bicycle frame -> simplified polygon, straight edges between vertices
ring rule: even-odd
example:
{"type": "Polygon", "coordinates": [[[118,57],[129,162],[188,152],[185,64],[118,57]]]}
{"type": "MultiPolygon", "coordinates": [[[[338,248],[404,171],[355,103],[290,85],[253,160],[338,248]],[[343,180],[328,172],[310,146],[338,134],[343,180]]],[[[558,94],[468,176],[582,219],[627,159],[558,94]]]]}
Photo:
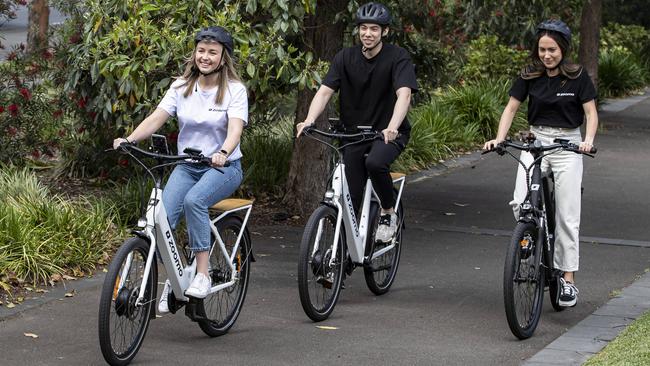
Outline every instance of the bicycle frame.
{"type": "MultiPolygon", "coordinates": [[[[341,225],[345,230],[345,235],[348,252],[352,261],[357,264],[363,264],[365,259],[365,249],[369,228],[370,202],[374,201],[378,202],[379,200],[372,186],[370,179],[367,179],[364,191],[360,221],[358,223],[354,212],[354,208],[349,190],[345,173],[345,164],[339,161],[335,167],[330,189],[325,193],[325,201],[337,208],[337,218],[334,236],[334,242],[337,243],[341,234],[341,225]]],[[[405,181],[405,177],[399,177],[392,182],[399,183],[398,194],[394,210],[398,209],[405,181]]],[[[393,249],[395,245],[394,238],[390,245],[373,254],[372,259],[376,258],[393,249]]],[[[338,250],[338,246],[335,246],[329,264],[333,266],[338,250]]],[[[318,228],[316,240],[318,242],[322,233],[322,227],[323,223],[321,222],[318,228]]],[[[314,252],[318,249],[315,245],[314,252]]]]}

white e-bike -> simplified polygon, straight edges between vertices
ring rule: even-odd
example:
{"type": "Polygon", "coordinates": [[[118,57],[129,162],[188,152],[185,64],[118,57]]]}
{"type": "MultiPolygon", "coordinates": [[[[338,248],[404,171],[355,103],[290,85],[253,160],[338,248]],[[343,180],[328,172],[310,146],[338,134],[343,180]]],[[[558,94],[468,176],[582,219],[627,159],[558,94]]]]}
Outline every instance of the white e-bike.
{"type": "Polygon", "coordinates": [[[332,148],[335,152],[335,164],[330,180],[330,187],[325,193],[324,199],[308,219],[301,241],[298,268],[299,293],[302,306],[307,316],[314,321],[321,321],[327,319],[336,305],[340,293],[344,273],[350,275],[357,266],[363,266],[367,286],[376,295],[387,293],[395,278],[400,257],[404,224],[403,208],[400,202],[405,182],[405,175],[401,173],[390,173],[395,187],[396,202],[395,207],[398,219],[396,233],[389,242],[379,242],[374,239],[380,215],[380,206],[379,201],[369,178],[366,182],[359,221],[357,221],[346,178],[343,160],[343,149],[350,145],[384,138],[380,133],[359,127],[360,131],[353,134],[331,133],[309,127],[303,130],[303,134],[332,148]],[[314,135],[318,135],[339,140],[339,146],[320,139],[314,135]]]}
{"type": "Polygon", "coordinates": [[[242,308],[249,280],[250,262],[254,261],[249,233],[246,227],[252,208],[252,201],[240,199],[225,199],[210,208],[210,225],[212,236],[209,263],[209,274],[213,285],[207,298],[201,299],[185,296],[184,292],[189,286],[196,272],[196,260],[189,248],[177,244],[175,233],[170,227],[162,200],[162,167],[178,164],[209,164],[210,159],[203,156],[198,150],[186,149],[182,155],[161,154],[157,151],[149,152],[124,142],[119,148],[144,167],[145,172],[152,177],[155,185],[147,205],[146,217],[139,220],[137,229],[133,230],[134,236],[124,242],[114,256],[108,268],[100,297],[99,316],[99,338],[101,351],[106,361],[112,365],[126,365],[134,358],[142,343],[151,319],[155,318],[156,296],[158,279],[157,260],[162,261],[171,285],[171,290],[168,295],[168,307],[173,314],[185,305],[185,314],[199,325],[206,334],[212,337],[223,335],[232,327],[242,308]],[[138,158],[154,158],[158,164],[150,167],[138,158]]]}

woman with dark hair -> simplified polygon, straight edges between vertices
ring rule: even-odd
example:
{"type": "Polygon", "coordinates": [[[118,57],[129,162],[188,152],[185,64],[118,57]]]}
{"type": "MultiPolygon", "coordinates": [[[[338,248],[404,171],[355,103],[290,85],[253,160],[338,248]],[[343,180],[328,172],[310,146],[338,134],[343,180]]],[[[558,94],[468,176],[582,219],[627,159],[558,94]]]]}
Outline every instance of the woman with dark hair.
{"type": "MultiPolygon", "coordinates": [[[[178,147],[179,154],[188,147],[201,150],[203,155],[212,158],[212,166],[219,167],[223,173],[202,164],[183,164],[175,167],[167,182],[162,198],[172,230],[179,224],[181,212],[185,212],[190,247],[196,256],[197,273],[184,295],[205,299],[211,287],[211,281],[208,275],[208,267],[210,243],[209,207],[231,195],[239,186],[243,177],[240,161],[242,154],[240,148],[240,138],[248,117],[247,92],[236,70],[232,56],[234,40],[224,28],[215,26],[202,29],[195,35],[195,48],[188,59],[183,76],[174,81],[156,109],[127,137],[114,139],[114,149],[124,142],[133,143],[146,139],[156,131],[171,117],[176,116],[179,124],[178,147]]],[[[167,294],[171,285],[166,281],[158,309],[162,313],[168,312],[167,294]]]]}
{"type": "MultiPolygon", "coordinates": [[[[570,62],[568,58],[571,42],[571,32],[566,24],[558,20],[549,20],[538,25],[536,39],[530,55],[531,63],[526,66],[510,90],[510,99],[501,116],[496,138],[485,143],[484,150],[492,149],[506,138],[514,117],[521,103],[528,97],[528,119],[530,130],[543,145],[552,144],[554,139],[559,138],[567,139],[579,145],[580,151],[587,152],[592,148],[598,124],[595,100],[597,96],[595,88],[587,72],[582,66],[570,62]],[[581,137],[580,126],[586,121],[585,138],[581,137]]],[[[552,170],[555,180],[556,220],[554,267],[563,271],[562,288],[559,302],[561,306],[575,306],[578,292],[574,280],[574,274],[579,268],[579,233],[581,206],[581,188],[583,168],[582,155],[566,151],[552,154],[543,158],[542,167],[544,171],[552,170]]],[[[519,219],[519,206],[524,200],[527,192],[524,168],[519,166],[513,199],[510,203],[515,215],[515,219],[519,219]]],[[[521,160],[528,165],[532,163],[532,155],[522,151],[521,160]]]]}

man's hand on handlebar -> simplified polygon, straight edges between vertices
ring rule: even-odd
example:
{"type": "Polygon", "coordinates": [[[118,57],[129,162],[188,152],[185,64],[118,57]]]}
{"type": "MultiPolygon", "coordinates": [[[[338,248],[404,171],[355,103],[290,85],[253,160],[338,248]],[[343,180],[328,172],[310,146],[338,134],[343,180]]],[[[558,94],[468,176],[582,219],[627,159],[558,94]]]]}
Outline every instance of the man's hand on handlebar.
{"type": "Polygon", "coordinates": [[[498,144],[504,141],[505,140],[496,139],[486,141],[483,147],[483,150],[488,151],[490,151],[496,148],[498,144]]]}
{"type": "Polygon", "coordinates": [[[297,131],[296,133],[296,137],[300,137],[300,136],[305,128],[314,125],[314,122],[310,122],[304,121],[302,122],[297,124],[296,127],[297,131]]]}
{"type": "Polygon", "coordinates": [[[397,138],[399,134],[397,130],[387,128],[381,131],[382,135],[383,135],[385,144],[387,144],[392,141],[393,141],[397,138]]]}
{"type": "Polygon", "coordinates": [[[117,150],[123,142],[124,143],[132,143],[125,138],[117,137],[119,138],[114,139],[113,144],[113,149],[117,150]]]}
{"type": "Polygon", "coordinates": [[[596,151],[593,151],[594,147],[592,142],[588,141],[584,141],[579,143],[579,150],[584,153],[592,153],[596,151]]]}

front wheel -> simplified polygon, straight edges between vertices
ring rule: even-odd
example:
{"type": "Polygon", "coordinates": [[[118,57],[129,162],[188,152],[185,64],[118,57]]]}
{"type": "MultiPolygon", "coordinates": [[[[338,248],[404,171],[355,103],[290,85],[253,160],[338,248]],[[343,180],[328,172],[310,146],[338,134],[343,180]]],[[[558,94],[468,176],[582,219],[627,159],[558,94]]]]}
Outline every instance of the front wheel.
{"type": "Polygon", "coordinates": [[[372,202],[370,210],[370,222],[368,227],[372,229],[368,234],[366,242],[366,255],[368,259],[364,265],[364,274],[367,287],[376,295],[381,295],[388,292],[396,276],[398,266],[401,253],[402,240],[403,216],[402,205],[397,211],[397,228],[393,241],[386,243],[375,241],[375,235],[377,228],[381,211],[378,203],[372,202]]]}
{"type": "Polygon", "coordinates": [[[341,228],[338,241],[334,242],[334,234],[336,226],[337,214],[335,210],[329,206],[321,205],[313,212],[306,225],[301,242],[298,263],[298,280],[300,301],[307,316],[314,321],[321,321],[327,319],[334,309],[340,293],[343,274],[343,260],[345,252],[344,230],[341,228]]]}
{"type": "Polygon", "coordinates": [[[144,272],[149,248],[149,244],[140,238],[130,238],[124,242],[115,255],[108,269],[101,292],[99,312],[99,340],[102,353],[107,363],[111,365],[127,365],[134,358],[142,343],[148,328],[149,322],[154,311],[155,301],[154,294],[157,278],[155,259],[153,262],[148,276],[143,299],[138,303],[141,285],[144,280],[144,272]]]}
{"type": "Polygon", "coordinates": [[[242,234],[238,249],[234,250],[237,239],[243,227],[241,218],[234,216],[229,216],[217,223],[217,229],[228,255],[232,257],[232,261],[224,256],[219,241],[215,239],[210,254],[210,275],[213,286],[230,281],[233,277],[233,267],[235,272],[235,282],[232,286],[208,295],[201,303],[203,313],[207,319],[199,322],[199,326],[208,336],[215,337],[225,334],[234,324],[241,310],[246,294],[249,280],[250,264],[252,258],[250,237],[247,230],[242,234]],[[232,267],[228,264],[230,260],[232,267]]]}
{"type": "Polygon", "coordinates": [[[504,276],[503,281],[505,310],[508,324],[513,334],[520,339],[525,339],[531,337],[535,330],[540,318],[542,308],[544,284],[544,266],[537,265],[538,271],[534,270],[540,259],[537,255],[536,245],[539,243],[537,227],[531,223],[518,223],[514,231],[507,253],[504,268],[504,276]]]}

